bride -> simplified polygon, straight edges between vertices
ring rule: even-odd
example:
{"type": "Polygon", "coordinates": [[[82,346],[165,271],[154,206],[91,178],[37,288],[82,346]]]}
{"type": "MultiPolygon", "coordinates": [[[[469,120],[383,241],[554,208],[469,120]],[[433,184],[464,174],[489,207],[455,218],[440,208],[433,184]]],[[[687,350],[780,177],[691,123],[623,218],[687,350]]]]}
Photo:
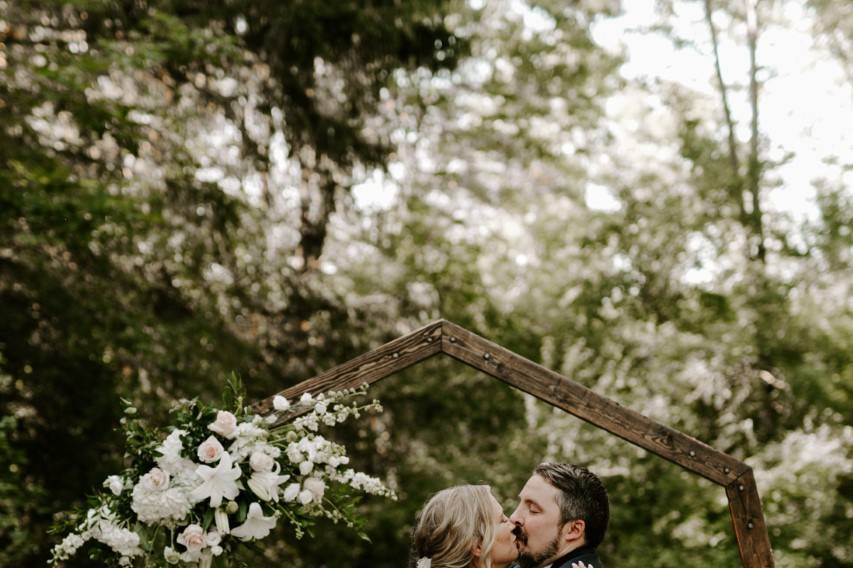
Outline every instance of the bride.
{"type": "MultiPolygon", "coordinates": [[[[442,490],[429,499],[419,514],[413,534],[411,566],[418,568],[506,568],[518,557],[514,525],[503,512],[501,507],[487,485],[461,485],[442,490]]],[[[571,568],[585,568],[582,563],[573,564],[571,568]]]]}

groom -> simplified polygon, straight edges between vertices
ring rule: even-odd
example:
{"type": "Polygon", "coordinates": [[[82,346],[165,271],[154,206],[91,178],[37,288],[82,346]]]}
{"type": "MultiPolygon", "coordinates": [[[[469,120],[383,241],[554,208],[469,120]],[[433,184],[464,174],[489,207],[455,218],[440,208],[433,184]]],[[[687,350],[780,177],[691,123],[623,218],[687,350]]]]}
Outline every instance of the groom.
{"type": "Polygon", "coordinates": [[[519,494],[520,503],[509,519],[516,525],[515,532],[519,549],[518,566],[522,568],[571,568],[572,563],[582,562],[595,568],[603,568],[595,550],[604,537],[609,518],[609,504],[606,491],[599,478],[584,467],[568,464],[541,463],[536,469],[519,494]]]}

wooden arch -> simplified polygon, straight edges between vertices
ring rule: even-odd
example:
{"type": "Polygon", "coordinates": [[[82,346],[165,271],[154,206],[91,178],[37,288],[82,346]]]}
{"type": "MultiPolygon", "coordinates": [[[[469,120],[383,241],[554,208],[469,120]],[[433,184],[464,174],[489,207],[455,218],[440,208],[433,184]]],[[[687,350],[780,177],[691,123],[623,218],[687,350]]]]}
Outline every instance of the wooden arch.
{"type": "MultiPolygon", "coordinates": [[[[443,353],[546,402],[724,487],[741,560],[744,568],[772,568],[774,564],[766,525],[752,469],[740,461],[674,429],[658,423],[567,378],[481,337],[449,321],[439,320],[279,393],[289,399],[296,399],[304,393],[317,394],[331,390],[340,390],[373,383],[439,353],[443,353]]],[[[260,414],[268,414],[272,409],[273,395],[256,403],[254,409],[260,414]]]]}

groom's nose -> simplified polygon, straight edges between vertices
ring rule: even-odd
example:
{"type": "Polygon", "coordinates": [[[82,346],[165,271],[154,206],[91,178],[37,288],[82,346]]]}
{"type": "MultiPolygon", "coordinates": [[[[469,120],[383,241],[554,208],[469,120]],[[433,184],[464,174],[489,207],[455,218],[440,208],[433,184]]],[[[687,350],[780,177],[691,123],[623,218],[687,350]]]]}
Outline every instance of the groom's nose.
{"type": "Polygon", "coordinates": [[[510,515],[509,519],[511,522],[517,526],[519,526],[523,525],[523,520],[520,514],[519,513],[519,508],[518,508],[510,515]]]}

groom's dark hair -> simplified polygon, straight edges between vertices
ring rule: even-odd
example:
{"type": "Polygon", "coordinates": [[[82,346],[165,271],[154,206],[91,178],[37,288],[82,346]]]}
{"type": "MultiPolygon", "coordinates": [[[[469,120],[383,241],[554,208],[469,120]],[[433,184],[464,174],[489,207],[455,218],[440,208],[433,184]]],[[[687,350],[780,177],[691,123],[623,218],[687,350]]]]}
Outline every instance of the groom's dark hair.
{"type": "Polygon", "coordinates": [[[600,479],[585,467],[569,464],[557,464],[545,462],[538,465],[533,473],[539,475],[560,491],[559,500],[561,524],[578,519],[585,521],[585,544],[592,547],[597,547],[603,539],[609,520],[609,502],[606,490],[600,479]]]}

